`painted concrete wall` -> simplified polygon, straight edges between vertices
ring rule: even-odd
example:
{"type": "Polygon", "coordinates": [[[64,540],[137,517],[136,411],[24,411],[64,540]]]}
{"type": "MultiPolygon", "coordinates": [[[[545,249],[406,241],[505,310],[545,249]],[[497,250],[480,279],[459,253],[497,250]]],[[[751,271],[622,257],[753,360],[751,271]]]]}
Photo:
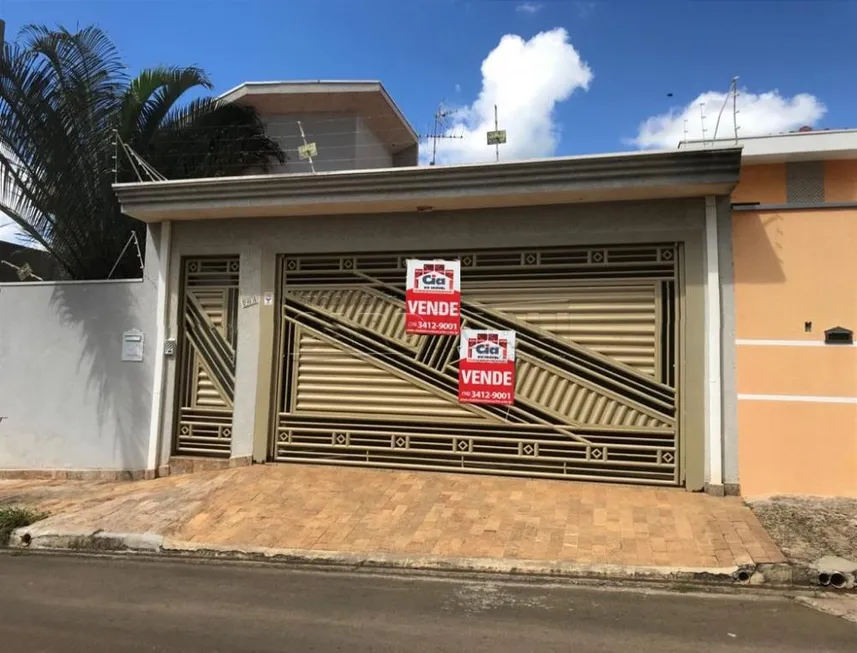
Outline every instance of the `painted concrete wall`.
{"type": "MultiPolygon", "coordinates": [[[[736,203],[756,202],[764,204],[784,204],[787,200],[786,164],[781,163],[749,165],[742,166],[740,182],[732,194],[732,201],[736,203]]],[[[830,160],[823,162],[824,178],[824,202],[850,202],[857,201],[857,160],[830,160]]]]}
{"type": "Polygon", "coordinates": [[[829,202],[848,202],[857,201],[857,161],[851,160],[832,160],[825,162],[824,176],[825,180],[825,200],[829,202]]]}
{"type": "Polygon", "coordinates": [[[148,442],[155,342],[145,342],[144,362],[122,362],[122,332],[137,328],[153,341],[156,287],[149,277],[141,281],[105,282],[0,284],[0,418],[0,470],[145,470],[148,442]]]}
{"type": "Polygon", "coordinates": [[[786,169],[784,164],[766,164],[762,165],[743,165],[739,183],[732,193],[732,202],[739,203],[757,202],[767,204],[781,204],[786,202],[786,169]]]}
{"type": "MultiPolygon", "coordinates": [[[[241,270],[239,292],[242,299],[272,291],[276,256],[289,253],[396,251],[424,251],[428,249],[448,249],[672,241],[685,242],[687,276],[685,310],[697,327],[688,329],[683,343],[687,356],[683,402],[685,451],[692,469],[694,490],[704,483],[703,330],[700,323],[703,311],[703,263],[704,205],[702,199],[475,211],[434,213],[429,217],[412,213],[402,214],[302,217],[278,219],[197,221],[174,223],[170,284],[169,337],[177,337],[180,263],[182,256],[217,255],[240,255],[241,270]]],[[[267,394],[273,348],[263,337],[274,323],[275,307],[259,303],[239,309],[235,406],[233,428],[233,457],[264,457],[265,447],[254,446],[254,434],[263,424],[256,402],[261,393],[267,394]]],[[[161,463],[169,460],[175,405],[175,360],[167,360],[161,463]]]]}
{"type": "Polygon", "coordinates": [[[786,493],[857,496],[857,347],[823,345],[823,330],[840,325],[857,331],[857,294],[854,283],[857,272],[857,210],[818,209],[808,210],[733,212],[733,229],[736,317],[739,450],[740,483],[745,496],[786,493]]]}
{"type": "Polygon", "coordinates": [[[393,163],[393,157],[387,150],[386,146],[382,143],[362,120],[359,117],[356,121],[355,146],[355,168],[360,169],[368,169],[392,167],[393,163]]]}
{"type": "Polygon", "coordinates": [[[269,136],[278,142],[286,152],[288,159],[284,165],[275,167],[271,172],[306,173],[311,172],[309,162],[299,158],[298,147],[304,143],[299,130],[302,125],[307,142],[316,142],[319,154],[313,158],[313,164],[316,172],[388,167],[392,167],[392,156],[360,119],[354,116],[333,113],[329,114],[295,115],[266,115],[264,119],[269,136]]]}

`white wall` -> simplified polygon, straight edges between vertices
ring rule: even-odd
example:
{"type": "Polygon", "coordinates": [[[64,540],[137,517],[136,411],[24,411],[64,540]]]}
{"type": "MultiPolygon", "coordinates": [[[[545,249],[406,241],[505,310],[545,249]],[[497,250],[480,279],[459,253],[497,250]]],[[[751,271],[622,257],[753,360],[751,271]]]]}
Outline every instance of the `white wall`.
{"type": "Polygon", "coordinates": [[[0,418],[0,470],[145,470],[147,460],[154,357],[160,353],[154,339],[156,285],[150,278],[141,281],[105,282],[0,284],[0,418]],[[145,332],[144,362],[122,362],[122,332],[133,329],[145,332]]]}

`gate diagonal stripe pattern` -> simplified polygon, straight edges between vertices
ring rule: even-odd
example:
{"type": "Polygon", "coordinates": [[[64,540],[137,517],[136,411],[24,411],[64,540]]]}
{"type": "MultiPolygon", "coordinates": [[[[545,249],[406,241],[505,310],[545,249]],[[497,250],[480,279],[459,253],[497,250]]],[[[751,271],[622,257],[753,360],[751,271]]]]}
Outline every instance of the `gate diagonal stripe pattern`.
{"type": "Polygon", "coordinates": [[[680,245],[667,243],[649,245],[419,253],[416,258],[460,259],[462,266],[462,326],[516,330],[519,345],[514,406],[462,405],[457,400],[457,336],[418,336],[405,333],[404,283],[406,254],[281,256],[280,284],[279,360],[276,387],[276,410],[270,452],[272,460],[449,470],[661,484],[679,484],[677,355],[678,347],[680,245]]]}
{"type": "Polygon", "coordinates": [[[173,449],[176,454],[227,457],[231,454],[232,423],[235,386],[238,287],[240,266],[238,257],[192,258],[183,260],[182,312],[183,324],[179,342],[178,369],[178,415],[173,449]]]}

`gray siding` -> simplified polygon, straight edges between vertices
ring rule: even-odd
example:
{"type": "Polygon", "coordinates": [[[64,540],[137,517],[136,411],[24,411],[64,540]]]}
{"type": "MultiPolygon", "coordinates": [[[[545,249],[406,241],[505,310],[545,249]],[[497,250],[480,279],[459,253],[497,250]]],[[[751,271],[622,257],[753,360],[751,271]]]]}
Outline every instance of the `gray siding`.
{"type": "Polygon", "coordinates": [[[355,143],[357,127],[357,119],[353,116],[342,116],[342,114],[313,114],[304,116],[298,115],[270,115],[264,117],[268,133],[286,152],[288,159],[284,166],[276,166],[271,172],[306,173],[312,172],[309,163],[299,158],[298,147],[303,144],[298,120],[303,128],[307,143],[315,142],[319,153],[313,160],[315,172],[355,169],[355,143]]]}
{"type": "Polygon", "coordinates": [[[274,173],[310,173],[311,169],[308,161],[299,159],[298,149],[303,143],[298,122],[303,128],[306,141],[317,143],[318,155],[312,160],[316,172],[393,167],[393,157],[363,121],[357,117],[334,113],[328,114],[296,115],[264,115],[268,135],[277,142],[286,152],[288,159],[284,166],[277,165],[270,171],[274,173]]]}
{"type": "Polygon", "coordinates": [[[358,169],[364,169],[387,168],[393,166],[393,157],[388,151],[385,145],[382,143],[362,120],[358,118],[356,122],[355,159],[356,157],[355,167],[358,169]]]}

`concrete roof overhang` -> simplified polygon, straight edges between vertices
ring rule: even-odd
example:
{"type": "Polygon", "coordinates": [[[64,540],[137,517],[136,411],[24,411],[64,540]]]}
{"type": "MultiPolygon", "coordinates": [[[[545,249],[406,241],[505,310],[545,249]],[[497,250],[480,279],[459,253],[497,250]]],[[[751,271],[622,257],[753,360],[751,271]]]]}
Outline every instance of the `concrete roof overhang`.
{"type": "Polygon", "coordinates": [[[264,117],[282,115],[341,114],[358,116],[390,153],[395,154],[419,144],[418,136],[382,84],[377,81],[320,81],[245,82],[221,95],[219,100],[252,106],[264,117]]]}
{"type": "Polygon", "coordinates": [[[611,154],[498,163],[298,174],[281,174],[113,184],[124,213],[148,223],[172,220],[273,217],[469,209],[589,202],[656,199],[728,195],[737,184],[741,162],[741,148],[722,148],[694,151],[669,151],[611,154]]]}

